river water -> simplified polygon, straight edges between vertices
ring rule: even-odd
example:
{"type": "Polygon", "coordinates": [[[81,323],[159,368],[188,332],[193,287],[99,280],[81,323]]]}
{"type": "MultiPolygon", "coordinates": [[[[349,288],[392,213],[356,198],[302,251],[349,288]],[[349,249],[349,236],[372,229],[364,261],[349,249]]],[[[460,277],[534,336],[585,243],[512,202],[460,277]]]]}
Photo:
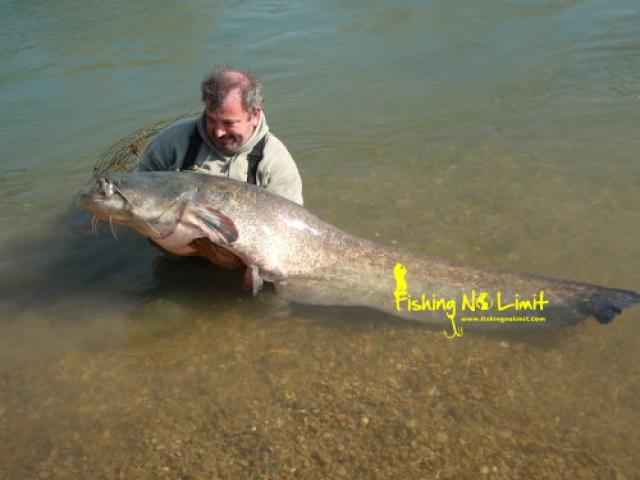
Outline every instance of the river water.
{"type": "Polygon", "coordinates": [[[576,327],[527,335],[467,333],[453,342],[441,330],[403,322],[372,311],[291,305],[268,288],[252,299],[241,290],[241,276],[194,263],[171,265],[137,236],[120,230],[117,242],[104,227],[97,237],[83,233],[72,205],[76,192],[89,181],[95,162],[109,146],[136,129],[199,108],[199,81],[213,63],[258,71],[265,84],[265,108],[271,128],[289,147],[302,173],[306,207],[324,219],[358,235],[440,257],[640,291],[640,6],[636,0],[348,1],[125,2],[121,0],[49,2],[1,0],[0,9],[0,479],[56,478],[637,478],[640,441],[640,308],[628,310],[605,327],[591,319],[576,327]]]}

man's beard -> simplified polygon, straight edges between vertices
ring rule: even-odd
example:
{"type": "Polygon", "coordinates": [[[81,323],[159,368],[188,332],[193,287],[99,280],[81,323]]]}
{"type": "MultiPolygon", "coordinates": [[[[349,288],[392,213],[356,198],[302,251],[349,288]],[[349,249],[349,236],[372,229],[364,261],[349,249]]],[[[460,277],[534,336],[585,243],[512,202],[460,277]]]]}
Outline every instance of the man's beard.
{"type": "Polygon", "coordinates": [[[233,155],[239,153],[243,145],[240,144],[234,139],[226,145],[222,145],[216,142],[213,142],[216,147],[225,155],[233,155]]]}

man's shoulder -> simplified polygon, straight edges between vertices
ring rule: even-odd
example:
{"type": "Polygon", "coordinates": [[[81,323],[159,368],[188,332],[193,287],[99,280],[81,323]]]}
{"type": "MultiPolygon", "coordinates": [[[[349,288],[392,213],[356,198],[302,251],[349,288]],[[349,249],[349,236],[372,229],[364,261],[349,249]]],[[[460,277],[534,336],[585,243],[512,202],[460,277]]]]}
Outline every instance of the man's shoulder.
{"type": "Polygon", "coordinates": [[[286,146],[275,136],[270,131],[267,135],[267,139],[265,144],[262,163],[260,163],[259,170],[268,177],[276,176],[281,177],[299,177],[298,169],[295,161],[286,146]]]}
{"type": "Polygon", "coordinates": [[[265,160],[268,159],[277,160],[281,158],[287,159],[291,159],[291,155],[289,151],[283,142],[271,132],[266,133],[266,140],[264,148],[264,156],[265,160]]]}
{"type": "Polygon", "coordinates": [[[303,204],[302,191],[302,183],[297,166],[287,148],[279,139],[269,132],[265,146],[264,154],[264,158],[259,167],[259,184],[271,192],[280,195],[301,205],[303,204]]]}
{"type": "Polygon", "coordinates": [[[179,120],[166,127],[159,132],[154,139],[156,142],[163,143],[168,142],[172,143],[179,139],[190,136],[196,126],[199,117],[195,116],[179,120]]]}

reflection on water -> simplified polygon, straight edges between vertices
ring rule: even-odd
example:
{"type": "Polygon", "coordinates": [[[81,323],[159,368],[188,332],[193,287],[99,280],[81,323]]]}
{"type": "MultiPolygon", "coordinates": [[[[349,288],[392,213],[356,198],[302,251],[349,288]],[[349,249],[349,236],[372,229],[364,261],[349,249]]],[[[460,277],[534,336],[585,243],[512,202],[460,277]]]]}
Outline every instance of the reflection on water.
{"type": "Polygon", "coordinates": [[[77,231],[69,206],[103,149],[130,132],[198,105],[198,81],[212,61],[254,68],[264,76],[270,126],[290,146],[304,177],[306,206],[323,218],[358,235],[445,258],[637,290],[640,189],[638,87],[640,10],[632,0],[613,5],[587,1],[410,2],[399,6],[385,1],[305,4],[290,2],[160,3],[151,8],[113,0],[109,2],[0,2],[0,143],[0,478],[637,478],[636,452],[640,444],[639,308],[629,310],[606,327],[590,321],[573,328],[535,335],[471,334],[448,342],[439,329],[415,325],[362,309],[304,307],[283,302],[269,287],[252,299],[241,290],[241,272],[220,272],[198,262],[168,263],[142,239],[120,230],[115,241],[105,226],[96,238],[77,231]]]}

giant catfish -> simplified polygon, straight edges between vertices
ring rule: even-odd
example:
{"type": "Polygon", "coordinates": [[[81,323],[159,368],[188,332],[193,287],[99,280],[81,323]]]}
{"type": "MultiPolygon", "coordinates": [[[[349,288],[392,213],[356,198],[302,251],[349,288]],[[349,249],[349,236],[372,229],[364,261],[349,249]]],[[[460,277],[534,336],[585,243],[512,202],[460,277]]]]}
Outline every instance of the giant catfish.
{"type": "Polygon", "coordinates": [[[109,173],[97,178],[93,187],[81,195],[80,203],[98,218],[130,227],[172,254],[206,256],[217,262],[218,252],[223,251],[239,258],[246,268],[244,285],[256,294],[264,281],[273,283],[278,294],[294,302],[318,305],[364,306],[413,320],[442,325],[452,323],[455,334],[457,320],[466,318],[469,326],[483,328],[519,327],[536,328],[574,324],[591,315],[605,325],[624,309],[640,301],[640,295],[636,292],[539,276],[464,265],[378,243],[352,235],[320,219],[299,205],[252,185],[221,177],[185,172],[146,172],[142,173],[109,173]]]}

